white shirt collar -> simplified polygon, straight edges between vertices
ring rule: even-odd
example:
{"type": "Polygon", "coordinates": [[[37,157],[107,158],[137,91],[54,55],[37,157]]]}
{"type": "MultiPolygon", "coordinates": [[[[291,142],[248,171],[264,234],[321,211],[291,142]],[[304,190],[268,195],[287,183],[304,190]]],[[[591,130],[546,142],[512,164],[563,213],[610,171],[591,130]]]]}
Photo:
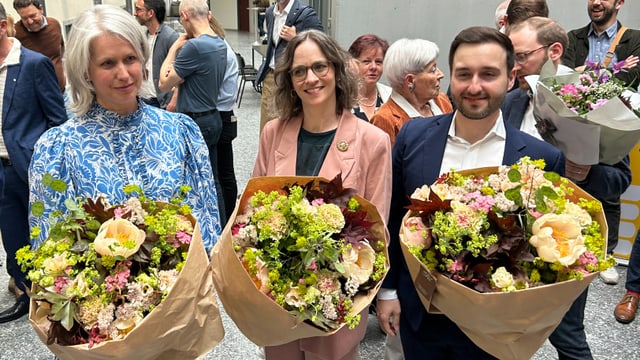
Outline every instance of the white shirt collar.
{"type": "Polygon", "coordinates": [[[294,2],[294,0],[291,0],[285,7],[282,12],[278,11],[278,8],[277,3],[274,7],[274,15],[282,15],[287,14],[287,16],[290,12],[294,2]]]}
{"type": "Polygon", "coordinates": [[[1,65],[1,67],[9,66],[12,65],[19,64],[20,60],[21,50],[21,44],[19,40],[15,38],[9,38],[13,43],[11,48],[4,61],[1,65]]]}

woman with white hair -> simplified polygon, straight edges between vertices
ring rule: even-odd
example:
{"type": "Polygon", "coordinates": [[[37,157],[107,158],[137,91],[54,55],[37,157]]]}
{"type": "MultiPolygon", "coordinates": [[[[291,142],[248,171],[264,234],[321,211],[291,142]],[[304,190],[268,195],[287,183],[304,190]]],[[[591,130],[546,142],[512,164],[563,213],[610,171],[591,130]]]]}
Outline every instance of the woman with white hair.
{"type": "Polygon", "coordinates": [[[390,137],[392,145],[398,133],[403,124],[415,117],[427,117],[452,112],[453,108],[446,94],[440,92],[440,81],[444,76],[442,72],[438,67],[436,61],[439,51],[435,43],[422,39],[403,39],[395,41],[388,49],[383,62],[383,71],[392,89],[392,93],[389,99],[369,121],[385,131],[390,137]]]}
{"type": "Polygon", "coordinates": [[[127,198],[124,189],[125,185],[139,185],[148,198],[167,201],[179,195],[182,184],[191,187],[185,198],[200,226],[205,247],[209,248],[216,242],[221,231],[214,182],[207,148],[197,125],[186,115],[170,112],[147,105],[137,95],[145,73],[145,64],[149,57],[148,41],[140,26],[132,16],[123,9],[109,5],[97,5],[79,14],[74,23],[68,38],[65,62],[74,116],[62,125],[45,132],[36,144],[29,171],[31,203],[44,202],[44,215],[30,218],[30,225],[40,227],[40,233],[32,245],[37,246],[48,237],[50,213],[65,209],[64,200],[79,197],[96,198],[103,193],[111,203],[123,203],[127,198]],[[67,184],[66,190],[54,196],[43,183],[43,177],[49,174],[67,184]]]}

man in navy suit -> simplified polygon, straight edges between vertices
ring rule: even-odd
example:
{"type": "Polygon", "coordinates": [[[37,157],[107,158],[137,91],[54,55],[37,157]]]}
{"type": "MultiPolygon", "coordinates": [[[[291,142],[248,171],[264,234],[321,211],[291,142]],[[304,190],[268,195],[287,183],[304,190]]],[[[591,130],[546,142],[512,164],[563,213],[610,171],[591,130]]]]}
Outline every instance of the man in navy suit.
{"type": "Polygon", "coordinates": [[[270,114],[274,112],[269,108],[272,103],[275,92],[275,81],[273,75],[273,71],[277,62],[290,40],[297,34],[305,30],[313,29],[324,31],[323,27],[317,14],[313,8],[300,3],[299,0],[277,0],[273,5],[268,8],[266,12],[267,32],[267,50],[265,58],[258,71],[256,85],[261,85],[262,89],[260,127],[261,131],[265,123],[273,118],[270,114]]]}
{"type": "Polygon", "coordinates": [[[27,171],[35,142],[49,128],[64,123],[66,116],[63,99],[52,62],[46,57],[23,47],[18,40],[7,36],[7,20],[5,8],[0,4],[0,89],[3,95],[0,106],[2,110],[0,142],[0,207],[0,230],[5,251],[7,255],[7,271],[15,281],[19,295],[15,304],[8,309],[0,312],[0,324],[14,320],[26,314],[28,310],[28,297],[24,291],[31,285],[16,263],[15,254],[18,249],[29,244],[28,206],[29,194],[28,173],[27,171]]]}
{"type": "Polygon", "coordinates": [[[478,347],[446,316],[427,313],[419,298],[401,252],[398,236],[402,218],[406,212],[405,206],[409,204],[408,199],[415,189],[425,184],[432,184],[440,174],[447,172],[452,168],[460,170],[470,168],[513,164],[524,156],[545,160],[546,169],[563,174],[565,160],[563,154],[553,146],[519,131],[503,120],[500,107],[507,92],[514,83],[514,51],[510,40],[496,29],[485,27],[473,27],[464,30],[453,40],[449,55],[449,66],[451,70],[451,94],[457,110],[452,114],[416,119],[405,124],[399,133],[393,151],[393,187],[390,217],[388,226],[391,237],[389,248],[391,268],[378,295],[377,312],[379,320],[385,332],[394,336],[399,328],[406,359],[492,359],[493,357],[478,347]]]}

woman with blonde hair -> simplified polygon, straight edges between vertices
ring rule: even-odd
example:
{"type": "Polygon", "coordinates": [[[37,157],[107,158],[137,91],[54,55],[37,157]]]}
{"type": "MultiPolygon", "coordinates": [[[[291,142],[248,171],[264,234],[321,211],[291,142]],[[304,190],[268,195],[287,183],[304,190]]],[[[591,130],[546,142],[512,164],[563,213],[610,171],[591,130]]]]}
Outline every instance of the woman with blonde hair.
{"type": "Polygon", "coordinates": [[[76,18],[68,38],[65,64],[69,81],[73,115],[67,122],[44,133],[36,143],[29,171],[30,189],[30,203],[41,202],[45,205],[43,216],[31,217],[31,227],[39,226],[39,236],[32,241],[36,246],[47,238],[49,231],[49,214],[64,208],[65,200],[79,197],[96,199],[102,193],[113,203],[123,203],[128,197],[124,192],[125,185],[139,185],[148,198],[167,201],[179,195],[184,184],[193,189],[186,194],[185,199],[199,223],[205,248],[210,248],[217,240],[221,231],[214,181],[207,148],[198,127],[192,119],[185,115],[166,111],[146,104],[137,95],[145,73],[145,64],[149,56],[148,41],[142,29],[133,17],[122,9],[111,5],[97,5],[79,14],[76,18]],[[61,180],[68,186],[54,198],[42,182],[45,174],[61,180]]]}

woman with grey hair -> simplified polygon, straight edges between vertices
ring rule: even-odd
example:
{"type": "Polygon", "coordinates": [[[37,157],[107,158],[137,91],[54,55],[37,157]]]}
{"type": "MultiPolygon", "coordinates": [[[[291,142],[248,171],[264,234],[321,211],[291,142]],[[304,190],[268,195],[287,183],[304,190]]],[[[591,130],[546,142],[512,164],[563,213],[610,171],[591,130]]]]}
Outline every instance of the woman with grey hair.
{"type": "Polygon", "coordinates": [[[388,133],[393,144],[398,133],[403,124],[415,117],[427,117],[452,112],[453,108],[446,94],[440,92],[440,81],[444,76],[442,72],[438,67],[436,61],[439,51],[437,45],[430,41],[422,39],[409,39],[403,38],[393,43],[388,49],[383,62],[383,71],[392,89],[392,93],[388,101],[382,105],[376,114],[371,118],[370,122],[388,133]]]}
{"type": "MultiPolygon", "coordinates": [[[[279,118],[267,123],[262,131],[257,158],[252,176],[272,176],[285,175],[318,176],[332,179],[341,173],[344,188],[355,189],[357,193],[377,206],[382,218],[387,220],[391,193],[391,150],[388,138],[382,131],[352,114],[351,109],[356,101],[358,93],[356,76],[349,68],[349,56],[334,39],[316,29],[298,33],[288,44],[276,67],[274,74],[277,87],[274,107],[279,110],[279,118]]],[[[361,311],[361,323],[352,330],[345,326],[331,336],[306,338],[278,346],[269,346],[265,348],[266,359],[322,359],[349,360],[358,358],[358,345],[365,335],[368,309],[361,311]]]]}
{"type": "Polygon", "coordinates": [[[187,185],[192,189],[185,198],[200,226],[205,247],[209,248],[216,242],[221,231],[215,189],[208,151],[197,125],[186,115],[168,112],[145,104],[137,95],[140,88],[149,51],[145,34],[132,16],[122,9],[111,5],[97,5],[77,15],[68,38],[65,65],[67,71],[74,115],[65,123],[44,133],[36,144],[29,171],[31,204],[41,201],[44,205],[44,215],[30,218],[30,226],[39,226],[40,232],[32,245],[37,246],[48,237],[49,229],[49,214],[64,208],[64,200],[79,197],[97,198],[102,193],[113,203],[123,203],[127,198],[124,192],[125,185],[139,185],[147,197],[156,200],[168,201],[180,194],[180,186],[187,185]],[[43,183],[43,177],[48,174],[65,182],[68,188],[54,197],[43,183]]]}

